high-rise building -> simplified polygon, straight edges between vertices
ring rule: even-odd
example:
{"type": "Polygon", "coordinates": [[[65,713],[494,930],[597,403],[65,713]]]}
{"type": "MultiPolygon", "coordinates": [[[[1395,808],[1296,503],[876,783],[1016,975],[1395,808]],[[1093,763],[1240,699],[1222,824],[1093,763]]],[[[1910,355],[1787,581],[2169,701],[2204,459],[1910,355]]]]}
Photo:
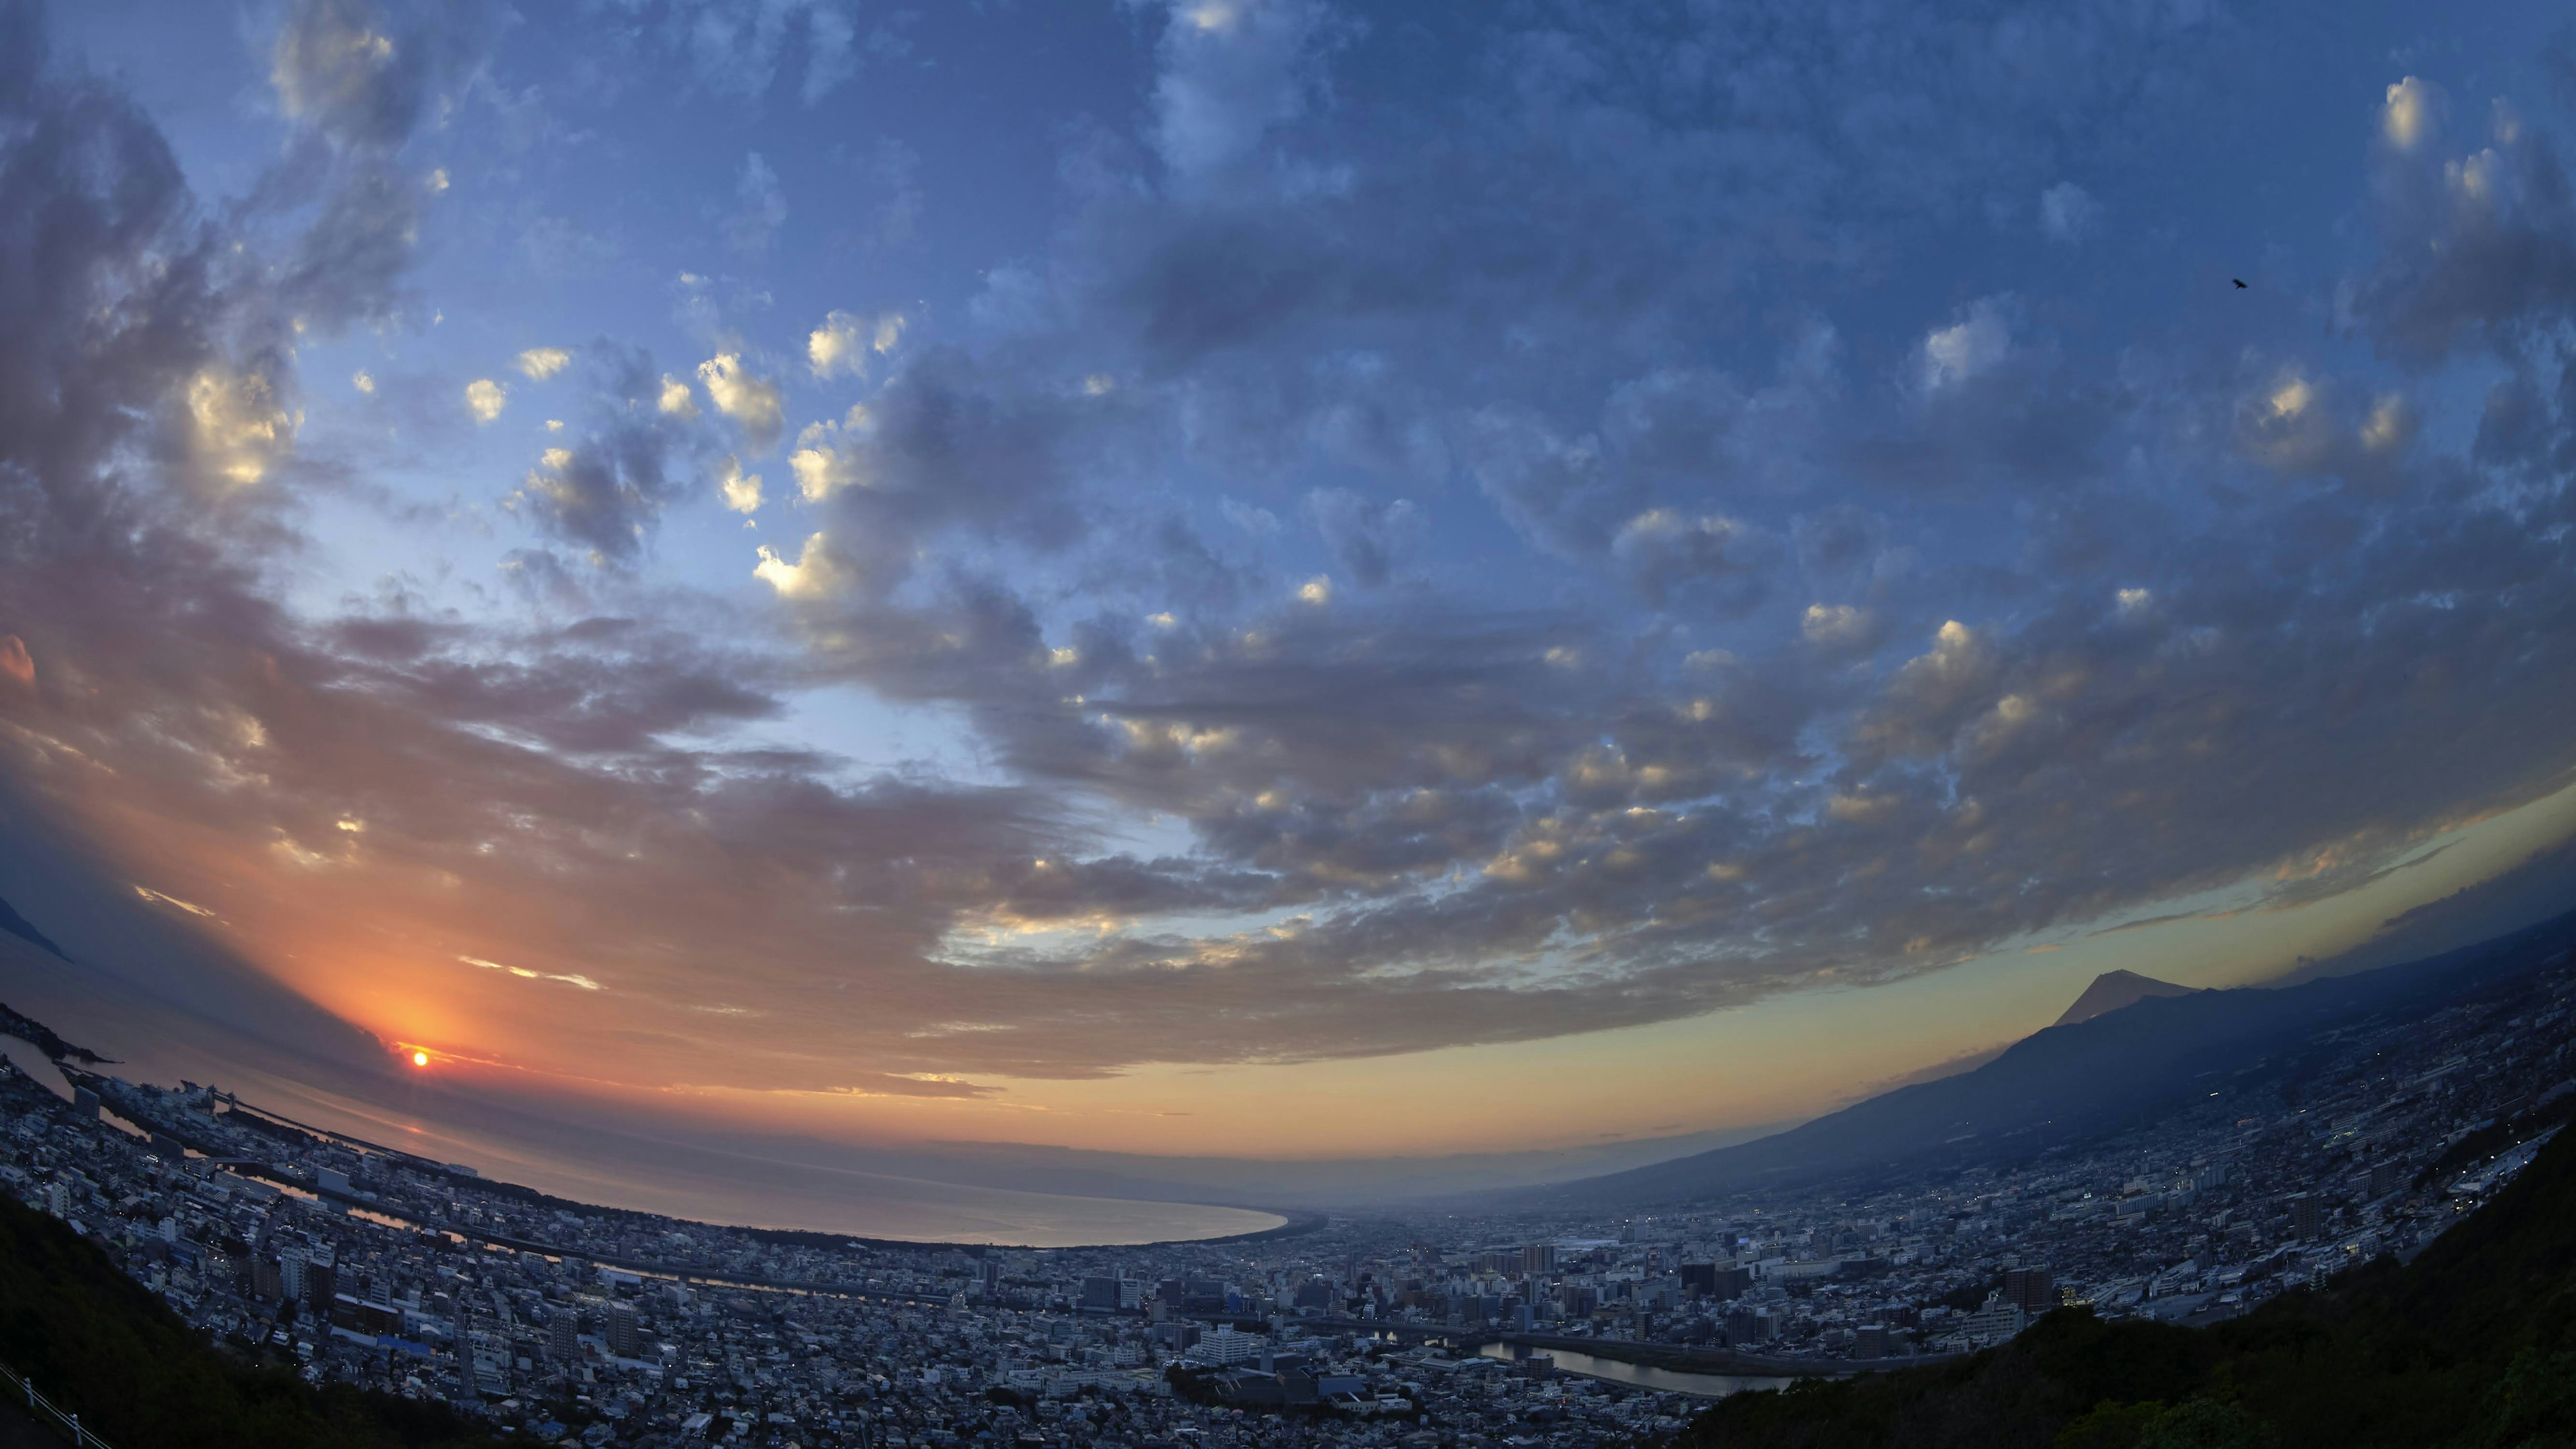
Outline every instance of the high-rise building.
{"type": "Polygon", "coordinates": [[[1883,1324],[1863,1324],[1856,1329],[1852,1356],[1857,1359],[1879,1359],[1887,1357],[1889,1352],[1889,1336],[1887,1326],[1883,1324]]]}
{"type": "Polygon", "coordinates": [[[338,1278],[335,1259],[327,1249],[308,1255],[304,1273],[304,1299],[316,1308],[328,1312],[337,1296],[338,1278]]]}
{"type": "Polygon", "coordinates": [[[45,1193],[47,1212],[58,1218],[68,1218],[70,1209],[70,1195],[68,1185],[58,1179],[47,1186],[45,1193]]]}
{"type": "Polygon", "coordinates": [[[630,1359],[640,1357],[641,1344],[636,1311],[632,1304],[622,1301],[610,1303],[607,1311],[605,1337],[612,1356],[630,1359]]]}
{"type": "Polygon", "coordinates": [[[289,1244],[278,1251],[276,1258],[281,1299],[290,1302],[304,1302],[309,1294],[308,1257],[301,1244],[289,1244]]]}
{"type": "Polygon", "coordinates": [[[579,1321],[577,1312],[568,1305],[554,1307],[547,1320],[546,1352],[551,1363],[559,1368],[567,1367],[577,1362],[579,1357],[578,1329],[579,1321]]]}
{"type": "Polygon", "coordinates": [[[2409,1185],[2409,1175],[2401,1162],[2382,1161],[2371,1166],[2368,1181],[2368,1192],[2372,1199],[2384,1198],[2402,1191],[2409,1185]]]}
{"type": "Polygon", "coordinates": [[[2004,1275],[2003,1298],[2033,1318],[2057,1307],[2057,1295],[2051,1271],[2045,1264],[2008,1269],[2004,1275]]]}
{"type": "Polygon", "coordinates": [[[1724,1321],[1724,1333],[1726,1341],[1730,1346],[1749,1346],[1767,1343],[1775,1336],[1774,1321],[1770,1314],[1753,1308],[1740,1306],[1727,1312],[1724,1321]]]}
{"type": "Polygon", "coordinates": [[[2322,1198],[2310,1193],[2303,1193],[2293,1197],[2289,1204],[2294,1238],[2311,1239],[2319,1237],[2323,1229],[2327,1206],[2322,1198]]]}
{"type": "Polygon", "coordinates": [[[1526,1244],[1522,1250],[1520,1267],[1523,1274],[1555,1273],[1557,1264],[1557,1245],[1552,1242],[1526,1244]]]}
{"type": "Polygon", "coordinates": [[[1110,1276],[1090,1276],[1083,1279],[1078,1305],[1080,1311],[1092,1313],[1113,1313],[1120,1305],[1120,1280],[1110,1276]]]}

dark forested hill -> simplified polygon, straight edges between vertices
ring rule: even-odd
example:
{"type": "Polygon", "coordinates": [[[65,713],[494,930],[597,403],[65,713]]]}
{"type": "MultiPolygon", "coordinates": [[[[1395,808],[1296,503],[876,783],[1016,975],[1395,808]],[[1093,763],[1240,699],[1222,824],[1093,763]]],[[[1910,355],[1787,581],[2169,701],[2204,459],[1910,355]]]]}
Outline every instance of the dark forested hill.
{"type": "Polygon", "coordinates": [[[0,1196],[0,1357],[117,1449],[458,1449],[497,1444],[443,1406],[417,1403],[341,1385],[315,1389],[284,1368],[257,1368],[205,1343],[146,1289],[125,1276],[95,1247],[52,1218],[0,1196]]]}

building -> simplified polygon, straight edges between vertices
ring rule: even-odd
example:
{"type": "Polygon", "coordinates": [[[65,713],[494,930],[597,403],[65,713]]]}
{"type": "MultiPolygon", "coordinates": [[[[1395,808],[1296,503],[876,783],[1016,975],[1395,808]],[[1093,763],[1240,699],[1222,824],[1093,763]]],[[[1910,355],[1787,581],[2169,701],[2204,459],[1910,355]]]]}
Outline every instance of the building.
{"type": "Polygon", "coordinates": [[[1770,1313],[1748,1307],[1738,1307],[1728,1311],[1723,1322],[1724,1337],[1728,1345],[1736,1347],[1769,1343],[1776,1335],[1776,1325],[1770,1313]]]}
{"type": "Polygon", "coordinates": [[[304,1269],[304,1290],[298,1298],[327,1314],[338,1294],[338,1277],[334,1255],[328,1249],[308,1254],[304,1269]]]}
{"type": "Polygon", "coordinates": [[[1710,1298],[1722,1301],[1739,1298],[1752,1287],[1750,1269],[1730,1265],[1685,1263],[1679,1266],[1679,1277],[1684,1292],[1692,1296],[1710,1298]]]}
{"type": "Polygon", "coordinates": [[[2302,1193],[2293,1197],[2289,1202],[2293,1236],[2300,1239],[2312,1239],[2321,1235],[2326,1214],[2326,1205],[2322,1199],[2312,1194],[2302,1193]]]}
{"type": "Polygon", "coordinates": [[[290,1244],[280,1249],[276,1256],[280,1298],[285,1301],[302,1302],[307,1298],[309,1290],[308,1261],[307,1253],[300,1244],[290,1244]]]}
{"type": "Polygon", "coordinates": [[[2401,1162],[2381,1161],[2371,1167],[2368,1179],[2368,1194],[2373,1199],[2381,1199],[2403,1191],[2409,1186],[2410,1177],[2401,1162]]]}
{"type": "Polygon", "coordinates": [[[641,1341],[634,1305],[623,1301],[610,1303],[606,1312],[605,1337],[612,1357],[630,1359],[641,1357],[641,1341]]]}
{"type": "Polygon", "coordinates": [[[2056,1307],[2058,1300],[2051,1270],[2044,1264],[2009,1269],[2005,1272],[2002,1292],[2004,1300],[2020,1308],[2027,1316],[2036,1317],[2056,1307]]]}
{"type": "Polygon", "coordinates": [[[1857,1359],[1880,1359],[1888,1356],[1890,1339],[1887,1327],[1883,1324],[1864,1324],[1856,1328],[1852,1356],[1857,1359]]]}
{"type": "Polygon", "coordinates": [[[1525,1275],[1552,1274],[1557,1270],[1557,1246],[1552,1242],[1527,1244],[1522,1250],[1520,1268],[1525,1275]]]}
{"type": "Polygon", "coordinates": [[[1230,1328],[1220,1328],[1201,1337],[1189,1351],[1189,1356],[1203,1363],[1228,1367],[1256,1360],[1268,1345],[1268,1338],[1263,1335],[1242,1333],[1230,1328]]]}
{"type": "Polygon", "coordinates": [[[1997,1343],[2015,1336],[2027,1325],[2027,1315],[2021,1307],[2006,1300],[1999,1294],[1990,1295],[1984,1307],[1967,1317],[1962,1326],[1962,1331],[1973,1343],[1982,1344],[1997,1343]]]}
{"type": "Polygon", "coordinates": [[[1108,1276],[1089,1276],[1082,1280],[1078,1305],[1080,1311],[1087,1313],[1114,1313],[1121,1305],[1121,1280],[1108,1276]]]}
{"type": "Polygon", "coordinates": [[[556,1367],[567,1367],[577,1362],[580,1354],[578,1338],[579,1316],[570,1306],[555,1306],[546,1319],[546,1351],[549,1359],[556,1367]]]}

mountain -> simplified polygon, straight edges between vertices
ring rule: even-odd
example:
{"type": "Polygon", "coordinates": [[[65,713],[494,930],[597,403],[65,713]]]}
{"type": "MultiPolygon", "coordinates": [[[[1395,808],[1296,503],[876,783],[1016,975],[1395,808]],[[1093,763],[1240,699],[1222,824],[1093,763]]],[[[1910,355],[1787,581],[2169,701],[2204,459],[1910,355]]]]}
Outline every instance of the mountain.
{"type": "Polygon", "coordinates": [[[2480,984],[2534,968],[2576,941],[2576,912],[2498,939],[2411,964],[2277,988],[2254,987],[2146,997],[2118,1010],[2035,1033],[1976,1070],[1892,1091],[1771,1137],[1631,1170],[1517,1193],[1512,1198],[1534,1206],[1599,1208],[1689,1201],[1752,1188],[2023,1160],[2056,1145],[2084,1141],[2149,1123],[2198,1100],[2229,1095],[2292,1069],[2316,1034],[2381,1013],[2419,1011],[2480,984]]]}
{"type": "Polygon", "coordinates": [[[1733,1396],[1710,1407],[1668,1443],[1675,1449],[2147,1449],[2159,1446],[2273,1446],[2277,1449],[2368,1449],[2436,1444],[2544,1449],[2576,1444],[2576,1132],[2562,1132],[2505,1191],[2402,1268],[2385,1256],[2314,1290],[2291,1291],[2243,1317],[2200,1330],[2147,1322],[2103,1322],[2085,1308],[2055,1310],[2008,1344],[1964,1361],[1733,1396]]]}
{"type": "Polygon", "coordinates": [[[71,959],[62,949],[22,916],[4,899],[0,899],[0,930],[16,936],[67,962],[71,959]]]}
{"type": "Polygon", "coordinates": [[[2190,994],[2194,989],[2173,984],[2125,970],[2115,970],[2098,975],[2084,992],[2053,1025],[2067,1026],[2127,1007],[2141,1000],[2190,994]]]}

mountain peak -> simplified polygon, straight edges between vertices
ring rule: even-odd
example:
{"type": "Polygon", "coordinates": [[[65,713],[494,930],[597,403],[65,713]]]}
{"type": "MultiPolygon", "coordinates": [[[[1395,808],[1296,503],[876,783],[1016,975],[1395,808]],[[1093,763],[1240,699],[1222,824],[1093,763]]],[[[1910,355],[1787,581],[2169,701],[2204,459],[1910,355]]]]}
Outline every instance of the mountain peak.
{"type": "Polygon", "coordinates": [[[62,949],[22,916],[4,899],[0,899],[0,931],[16,936],[45,951],[68,962],[70,958],[62,949]]]}
{"type": "Polygon", "coordinates": [[[2053,1025],[2064,1026],[2088,1020],[2152,997],[2169,997],[2193,994],[2194,989],[2162,981],[2125,970],[2113,970],[2097,976],[2084,992],[2053,1025]]]}

